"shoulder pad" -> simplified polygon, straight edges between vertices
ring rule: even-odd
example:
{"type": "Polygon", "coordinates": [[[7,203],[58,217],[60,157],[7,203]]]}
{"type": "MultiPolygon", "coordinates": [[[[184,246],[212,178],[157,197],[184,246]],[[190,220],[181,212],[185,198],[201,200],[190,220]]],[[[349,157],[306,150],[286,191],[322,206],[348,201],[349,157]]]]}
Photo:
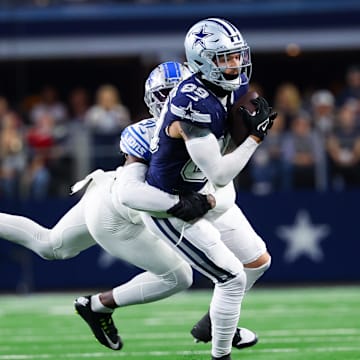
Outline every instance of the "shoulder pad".
{"type": "Polygon", "coordinates": [[[198,123],[203,125],[207,123],[211,123],[211,115],[210,110],[214,101],[217,101],[211,93],[197,80],[195,76],[192,76],[180,83],[175,93],[170,100],[170,111],[173,115],[182,120],[189,120],[193,123],[198,123]]]}
{"type": "Polygon", "coordinates": [[[125,128],[122,133],[120,143],[120,148],[123,153],[137,157],[149,162],[151,156],[150,147],[150,142],[155,130],[156,122],[154,118],[150,118],[131,125],[125,128]]]}

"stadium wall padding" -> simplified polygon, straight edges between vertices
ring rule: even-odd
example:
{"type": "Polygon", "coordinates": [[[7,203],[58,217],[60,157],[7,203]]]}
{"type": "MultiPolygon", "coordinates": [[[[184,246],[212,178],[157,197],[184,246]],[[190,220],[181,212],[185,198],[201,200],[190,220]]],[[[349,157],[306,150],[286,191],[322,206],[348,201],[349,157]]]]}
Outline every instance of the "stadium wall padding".
{"type": "MultiPolygon", "coordinates": [[[[238,193],[237,203],[242,209],[257,232],[266,242],[272,257],[272,266],[260,281],[261,284],[288,284],[342,282],[360,282],[360,274],[357,257],[360,250],[359,227],[359,213],[360,191],[328,193],[303,192],[289,193],[278,193],[265,196],[256,196],[246,193],[238,193]]],[[[133,266],[113,258],[96,246],[85,251],[73,259],[50,261],[43,260],[29,250],[0,239],[0,292],[20,292],[83,289],[105,289],[125,282],[141,271],[133,266]]],[[[51,227],[78,199],[70,197],[66,199],[39,201],[0,201],[0,211],[29,217],[45,226],[51,227]]],[[[194,287],[210,287],[211,283],[195,271],[194,280],[194,287]]]]}

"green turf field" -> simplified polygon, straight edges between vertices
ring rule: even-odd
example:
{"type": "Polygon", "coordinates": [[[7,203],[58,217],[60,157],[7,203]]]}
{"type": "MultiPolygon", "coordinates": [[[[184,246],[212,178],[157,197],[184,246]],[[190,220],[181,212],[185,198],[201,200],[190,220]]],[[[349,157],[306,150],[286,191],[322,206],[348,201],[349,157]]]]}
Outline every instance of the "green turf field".
{"type": "MultiPolygon", "coordinates": [[[[125,343],[123,350],[116,352],[106,348],[96,342],[87,326],[73,310],[72,302],[75,297],[82,294],[55,294],[20,296],[0,295],[0,360],[11,359],[66,359],[70,360],[99,359],[103,360],[120,358],[138,360],[210,360],[210,344],[195,344],[188,331],[193,324],[207,309],[211,293],[207,291],[188,291],[157,303],[134,306],[117,310],[114,317],[125,343]]],[[[254,289],[247,295],[243,304],[241,324],[257,331],[260,340],[256,346],[250,349],[233,351],[233,359],[284,360],[360,360],[360,287],[324,287],[319,289],[311,288],[254,289]]]]}

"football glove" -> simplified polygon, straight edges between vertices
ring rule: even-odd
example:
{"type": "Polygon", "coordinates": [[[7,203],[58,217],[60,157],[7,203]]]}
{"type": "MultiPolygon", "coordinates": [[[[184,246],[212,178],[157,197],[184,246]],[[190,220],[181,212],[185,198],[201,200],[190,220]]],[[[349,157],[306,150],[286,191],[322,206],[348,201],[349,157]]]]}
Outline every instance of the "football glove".
{"type": "Polygon", "coordinates": [[[250,134],[256,136],[262,140],[263,140],[268,131],[272,126],[277,114],[276,112],[272,112],[272,109],[269,105],[265,98],[259,97],[251,100],[252,104],[256,107],[256,111],[254,115],[250,114],[250,113],[245,107],[240,107],[239,110],[242,114],[242,116],[249,130],[250,134]]]}
{"type": "Polygon", "coordinates": [[[203,216],[211,209],[211,205],[208,201],[207,196],[196,192],[193,192],[188,194],[183,195],[179,195],[179,202],[169,209],[168,208],[167,213],[173,216],[181,219],[185,221],[190,221],[203,216]]]}

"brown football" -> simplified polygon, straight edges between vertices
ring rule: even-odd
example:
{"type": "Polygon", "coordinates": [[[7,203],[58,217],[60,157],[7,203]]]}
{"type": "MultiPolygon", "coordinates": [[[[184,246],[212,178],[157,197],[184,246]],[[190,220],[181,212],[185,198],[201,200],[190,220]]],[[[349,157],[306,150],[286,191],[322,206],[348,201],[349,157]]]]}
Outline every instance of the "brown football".
{"type": "Polygon", "coordinates": [[[235,145],[237,146],[241,144],[249,135],[249,131],[245,123],[239,110],[240,107],[244,107],[251,113],[256,110],[255,106],[251,102],[251,100],[256,98],[259,96],[257,92],[253,91],[249,91],[239,98],[234,104],[230,110],[228,116],[228,122],[229,132],[235,145]]]}

